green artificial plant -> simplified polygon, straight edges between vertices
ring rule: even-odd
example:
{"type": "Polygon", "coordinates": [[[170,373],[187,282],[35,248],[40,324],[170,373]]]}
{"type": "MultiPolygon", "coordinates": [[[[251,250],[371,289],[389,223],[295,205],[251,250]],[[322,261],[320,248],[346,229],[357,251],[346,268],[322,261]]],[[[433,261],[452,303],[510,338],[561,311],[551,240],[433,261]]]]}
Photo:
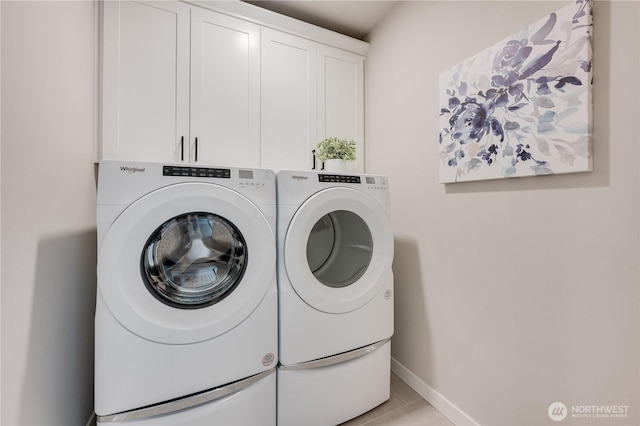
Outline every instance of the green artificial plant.
{"type": "Polygon", "coordinates": [[[315,152],[318,159],[323,162],[332,159],[340,159],[346,161],[352,161],[356,160],[356,143],[352,140],[340,139],[333,137],[328,137],[319,143],[315,152]]]}

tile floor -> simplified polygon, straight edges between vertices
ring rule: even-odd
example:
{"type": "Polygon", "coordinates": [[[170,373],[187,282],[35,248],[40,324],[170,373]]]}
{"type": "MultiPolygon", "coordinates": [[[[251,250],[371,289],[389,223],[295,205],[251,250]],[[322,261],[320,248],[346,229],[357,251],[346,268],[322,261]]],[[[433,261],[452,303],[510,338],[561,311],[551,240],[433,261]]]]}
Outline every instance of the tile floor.
{"type": "Polygon", "coordinates": [[[432,406],[423,399],[411,388],[391,372],[391,390],[390,399],[381,405],[366,413],[339,426],[372,426],[377,425],[398,426],[402,425],[413,426],[452,426],[453,424],[432,406]]]}

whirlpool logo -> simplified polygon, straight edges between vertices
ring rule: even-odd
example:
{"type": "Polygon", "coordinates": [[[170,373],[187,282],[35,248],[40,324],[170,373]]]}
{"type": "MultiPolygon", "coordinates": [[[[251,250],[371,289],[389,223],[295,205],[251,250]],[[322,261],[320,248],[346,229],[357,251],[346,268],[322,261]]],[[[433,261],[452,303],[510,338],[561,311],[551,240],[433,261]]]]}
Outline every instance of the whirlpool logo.
{"type": "Polygon", "coordinates": [[[293,175],[292,178],[293,179],[299,182],[299,181],[308,180],[308,178],[307,176],[293,175]]]}
{"type": "Polygon", "coordinates": [[[137,167],[125,166],[121,166],[120,169],[122,172],[126,172],[130,174],[135,173],[143,173],[145,172],[145,168],[137,167]]]}

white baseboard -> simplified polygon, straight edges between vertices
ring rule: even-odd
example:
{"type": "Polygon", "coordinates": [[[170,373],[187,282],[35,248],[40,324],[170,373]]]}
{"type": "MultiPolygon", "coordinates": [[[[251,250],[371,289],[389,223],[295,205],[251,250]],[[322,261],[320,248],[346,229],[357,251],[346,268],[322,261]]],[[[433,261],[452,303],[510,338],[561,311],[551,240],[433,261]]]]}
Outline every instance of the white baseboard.
{"type": "Polygon", "coordinates": [[[478,426],[479,424],[463,411],[437,391],[423,381],[403,365],[393,358],[391,360],[391,370],[402,380],[406,383],[442,414],[457,426],[468,425],[478,426]]]}

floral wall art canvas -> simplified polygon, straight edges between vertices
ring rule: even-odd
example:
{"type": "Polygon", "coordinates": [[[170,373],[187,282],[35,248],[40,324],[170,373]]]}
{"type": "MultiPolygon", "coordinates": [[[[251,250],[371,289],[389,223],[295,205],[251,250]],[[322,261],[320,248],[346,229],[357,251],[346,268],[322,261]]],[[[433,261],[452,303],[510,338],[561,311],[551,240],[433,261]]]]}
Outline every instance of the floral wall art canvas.
{"type": "Polygon", "coordinates": [[[577,0],[500,42],[440,74],[440,183],[591,171],[592,61],[591,41],[592,29],[592,5],[590,0],[577,0]]]}

